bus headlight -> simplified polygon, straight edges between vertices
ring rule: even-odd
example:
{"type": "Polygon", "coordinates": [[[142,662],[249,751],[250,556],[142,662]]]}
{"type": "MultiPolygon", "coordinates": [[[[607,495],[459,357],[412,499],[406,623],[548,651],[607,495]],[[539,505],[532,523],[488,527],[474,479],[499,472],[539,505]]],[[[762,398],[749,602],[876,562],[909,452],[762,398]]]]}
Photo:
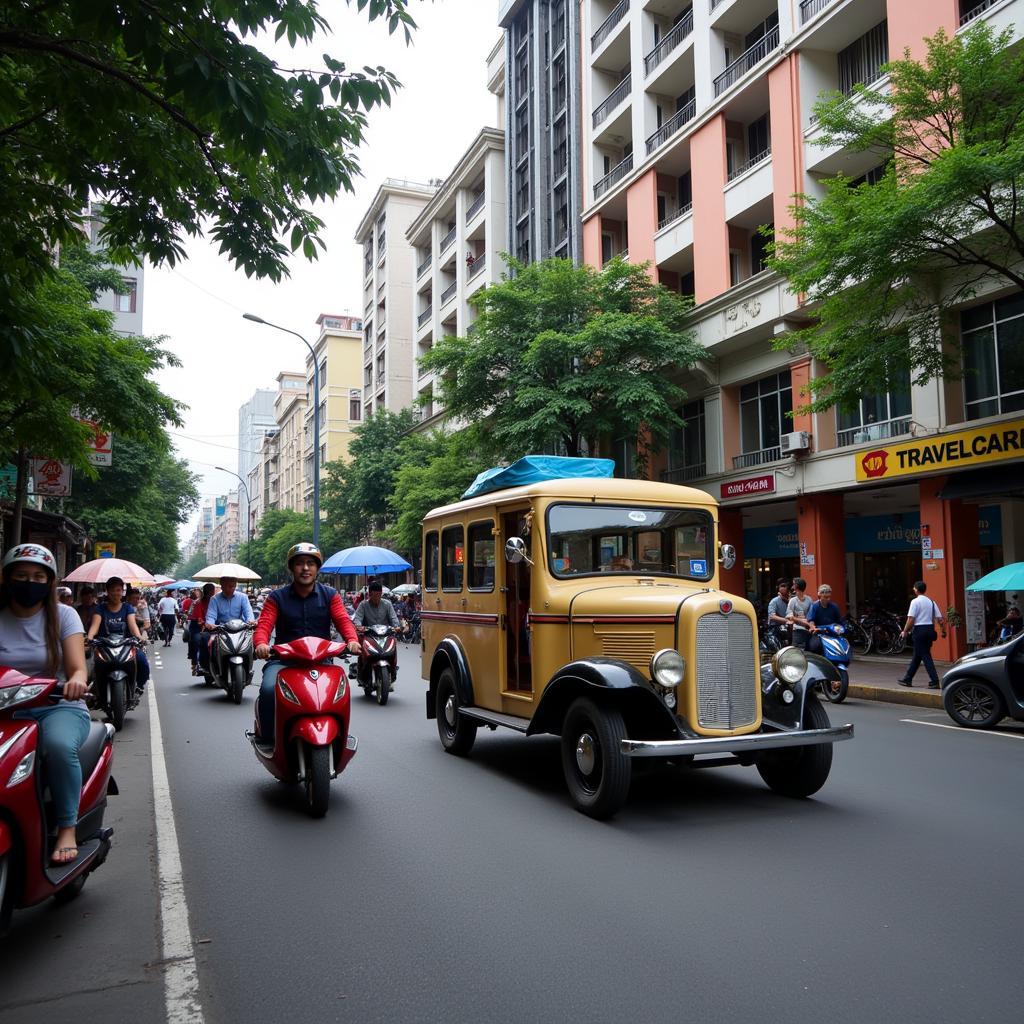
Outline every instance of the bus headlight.
{"type": "Polygon", "coordinates": [[[654,654],[651,659],[650,668],[652,679],[661,686],[667,688],[674,688],[679,686],[683,680],[685,673],[685,660],[675,649],[663,649],[654,654]]]}
{"type": "Polygon", "coordinates": [[[799,648],[791,646],[782,649],[773,655],[771,664],[773,672],[778,679],[788,686],[793,686],[802,679],[807,669],[807,660],[803,651],[799,648]]]}

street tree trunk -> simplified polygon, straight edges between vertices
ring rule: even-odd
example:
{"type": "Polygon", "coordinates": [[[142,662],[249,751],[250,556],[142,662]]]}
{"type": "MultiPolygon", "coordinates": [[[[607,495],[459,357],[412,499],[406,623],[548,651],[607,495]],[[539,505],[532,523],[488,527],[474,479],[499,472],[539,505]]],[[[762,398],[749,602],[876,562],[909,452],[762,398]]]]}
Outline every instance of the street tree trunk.
{"type": "Polygon", "coordinates": [[[27,495],[28,475],[28,460],[26,448],[22,446],[18,451],[16,459],[16,467],[17,471],[15,491],[15,498],[12,515],[10,546],[14,546],[21,543],[23,514],[27,495]]]}

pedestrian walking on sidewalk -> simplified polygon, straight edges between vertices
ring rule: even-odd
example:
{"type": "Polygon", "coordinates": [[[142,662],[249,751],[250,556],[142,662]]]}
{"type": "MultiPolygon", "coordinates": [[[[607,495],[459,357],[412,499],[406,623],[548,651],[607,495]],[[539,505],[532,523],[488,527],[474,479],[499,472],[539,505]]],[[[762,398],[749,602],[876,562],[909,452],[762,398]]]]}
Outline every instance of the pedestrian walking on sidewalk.
{"type": "Polygon", "coordinates": [[[912,686],[914,676],[919,666],[923,663],[929,679],[928,688],[939,688],[939,681],[931,653],[931,647],[938,638],[937,630],[941,630],[942,638],[946,637],[946,625],[936,603],[925,594],[927,589],[925,581],[917,581],[914,585],[915,596],[910,604],[905,625],[901,633],[906,637],[912,634],[913,656],[904,675],[897,680],[903,686],[912,686]]]}

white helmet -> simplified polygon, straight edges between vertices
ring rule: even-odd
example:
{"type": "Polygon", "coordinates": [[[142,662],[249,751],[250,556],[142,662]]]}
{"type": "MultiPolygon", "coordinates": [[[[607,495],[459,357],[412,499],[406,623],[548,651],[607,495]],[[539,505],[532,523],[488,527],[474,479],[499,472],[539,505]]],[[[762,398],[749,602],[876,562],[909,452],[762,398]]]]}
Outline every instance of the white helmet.
{"type": "Polygon", "coordinates": [[[44,546],[32,543],[27,543],[13,546],[4,557],[2,565],[4,570],[16,563],[31,563],[38,564],[51,571],[56,578],[57,570],[56,561],[51,551],[44,546]]]}

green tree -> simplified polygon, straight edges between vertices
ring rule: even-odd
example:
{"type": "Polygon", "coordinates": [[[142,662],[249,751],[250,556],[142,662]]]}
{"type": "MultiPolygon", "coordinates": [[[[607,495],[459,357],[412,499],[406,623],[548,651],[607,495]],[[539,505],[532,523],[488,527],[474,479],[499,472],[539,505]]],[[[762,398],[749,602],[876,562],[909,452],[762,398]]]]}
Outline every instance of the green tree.
{"type": "MultiPolygon", "coordinates": [[[[208,564],[208,561],[205,550],[200,550],[195,553],[188,559],[183,562],[180,562],[173,572],[176,579],[191,579],[193,575],[208,564]]],[[[246,561],[242,564],[248,564],[246,561]]]]}
{"type": "MultiPolygon", "coordinates": [[[[6,213],[0,242],[0,322],[5,322],[0,360],[6,367],[12,355],[41,357],[38,332],[44,326],[22,302],[26,287],[50,274],[53,249],[81,238],[83,204],[91,194],[106,200],[103,235],[119,262],[132,256],[173,263],[183,257],[185,238],[209,230],[225,255],[250,275],[280,279],[290,250],[313,259],[323,244],[312,204],[352,189],[368,111],[389,99],[400,83],[383,67],[352,68],[326,52],[318,69],[283,66],[253,45],[259,35],[286,40],[292,48],[331,30],[316,0],[182,0],[172,5],[136,0],[66,0],[59,4],[13,0],[0,7],[0,206],[6,213]]],[[[354,0],[357,10],[410,38],[409,0],[354,0]]]]}
{"type": "Polygon", "coordinates": [[[823,197],[797,196],[794,229],[781,231],[770,266],[786,277],[793,292],[805,294],[812,322],[808,328],[779,340],[779,348],[801,342],[832,371],[812,382],[811,408],[854,407],[863,394],[876,394],[909,373],[916,384],[960,372],[960,353],[940,345],[938,302],[952,306],[970,299],[983,287],[1012,285],[1024,289],[1024,226],[1019,202],[1024,188],[1024,53],[1008,31],[996,37],[986,24],[949,39],[942,30],[929,40],[923,63],[904,57],[888,64],[889,86],[887,93],[859,86],[850,99],[835,93],[815,106],[824,144],[870,155],[887,170],[877,182],[855,184],[844,176],[825,181],[823,197]]]}
{"type": "Polygon", "coordinates": [[[381,534],[394,518],[388,503],[394,491],[396,475],[402,463],[401,450],[402,440],[414,426],[415,420],[411,410],[406,409],[397,413],[381,408],[355,429],[347,460],[336,460],[328,464],[321,492],[321,506],[331,531],[331,535],[338,548],[369,542],[381,534]]]}
{"type": "Polygon", "coordinates": [[[513,275],[474,297],[479,316],[468,336],[442,338],[420,362],[424,369],[438,372],[440,401],[453,419],[481,425],[507,458],[557,448],[574,457],[600,439],[626,434],[638,437],[642,464],[647,451],[666,441],[672,427],[683,425],[678,412],[686,394],[673,377],[705,356],[703,350],[684,326],[691,302],[651,281],[645,268],[613,259],[602,271],[554,259],[523,266],[509,259],[513,275]]]}
{"type": "Polygon", "coordinates": [[[312,537],[312,515],[285,509],[270,509],[265,512],[259,523],[257,533],[253,540],[239,545],[238,561],[257,572],[265,583],[281,582],[287,578],[286,558],[288,549],[293,545],[302,541],[310,541],[312,537]]]}

